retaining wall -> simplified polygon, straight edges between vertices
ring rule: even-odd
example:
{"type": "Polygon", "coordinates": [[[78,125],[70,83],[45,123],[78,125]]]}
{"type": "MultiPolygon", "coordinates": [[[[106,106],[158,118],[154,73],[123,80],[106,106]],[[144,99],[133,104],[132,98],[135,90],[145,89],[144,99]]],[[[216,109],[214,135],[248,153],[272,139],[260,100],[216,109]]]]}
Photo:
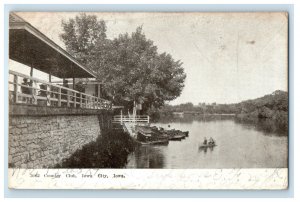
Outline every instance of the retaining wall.
{"type": "Polygon", "coordinates": [[[70,157],[76,150],[81,149],[84,145],[96,140],[102,133],[111,128],[111,113],[106,110],[91,110],[77,109],[50,107],[16,105],[10,105],[9,124],[9,167],[24,168],[51,168],[60,163],[66,158],[70,157]]]}

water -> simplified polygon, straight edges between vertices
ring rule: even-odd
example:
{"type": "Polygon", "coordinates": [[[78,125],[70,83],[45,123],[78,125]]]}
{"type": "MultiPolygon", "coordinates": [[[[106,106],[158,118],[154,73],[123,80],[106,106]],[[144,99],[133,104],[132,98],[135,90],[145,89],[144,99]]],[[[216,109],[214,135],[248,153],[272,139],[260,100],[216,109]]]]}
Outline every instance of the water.
{"type": "Polygon", "coordinates": [[[287,135],[281,132],[273,132],[277,130],[270,130],[270,124],[266,123],[245,123],[241,121],[237,121],[234,117],[173,117],[160,120],[158,123],[152,125],[160,126],[166,128],[170,127],[184,131],[189,131],[189,137],[180,141],[170,141],[168,145],[155,145],[139,146],[134,152],[129,155],[128,160],[127,168],[173,168],[177,169],[200,168],[282,168],[287,167],[288,151],[288,140],[287,135]],[[211,137],[216,140],[217,146],[213,148],[203,149],[199,149],[199,145],[203,142],[204,137],[211,137]]]}

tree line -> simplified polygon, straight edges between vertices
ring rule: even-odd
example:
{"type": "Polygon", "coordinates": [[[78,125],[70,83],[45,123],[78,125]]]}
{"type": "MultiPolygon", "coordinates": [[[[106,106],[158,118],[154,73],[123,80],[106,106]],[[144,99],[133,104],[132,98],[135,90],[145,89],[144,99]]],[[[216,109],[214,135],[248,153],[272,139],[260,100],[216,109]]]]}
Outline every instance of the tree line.
{"type": "Polygon", "coordinates": [[[177,105],[169,105],[167,104],[163,107],[161,109],[162,112],[195,112],[205,114],[245,114],[252,113],[256,111],[259,112],[258,114],[261,118],[266,117],[270,117],[270,114],[268,114],[268,110],[276,110],[288,112],[288,93],[283,91],[278,90],[270,94],[266,95],[262,97],[256,99],[252,99],[232,104],[225,104],[209,103],[201,102],[197,105],[192,104],[194,103],[189,102],[177,105]]]}
{"type": "Polygon", "coordinates": [[[288,92],[277,90],[272,93],[259,98],[243,101],[239,103],[229,104],[225,104],[209,103],[211,104],[204,103],[200,103],[197,105],[193,105],[193,103],[186,103],[178,105],[166,105],[160,109],[160,115],[169,115],[175,112],[181,112],[203,114],[235,114],[237,118],[245,120],[262,119],[267,119],[272,120],[282,129],[286,131],[288,130],[288,92]]]}

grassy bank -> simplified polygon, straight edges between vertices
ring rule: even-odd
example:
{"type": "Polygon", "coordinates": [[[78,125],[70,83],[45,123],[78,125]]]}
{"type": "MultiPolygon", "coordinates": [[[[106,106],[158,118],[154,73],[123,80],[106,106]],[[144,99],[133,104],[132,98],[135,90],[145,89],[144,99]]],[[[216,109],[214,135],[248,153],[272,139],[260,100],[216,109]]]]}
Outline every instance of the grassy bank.
{"type": "Polygon", "coordinates": [[[284,111],[276,111],[268,110],[268,116],[262,115],[265,113],[261,113],[262,110],[258,111],[258,110],[253,111],[255,112],[249,113],[237,114],[235,120],[240,123],[246,123],[253,124],[257,126],[257,129],[261,129],[264,131],[288,135],[288,113],[284,111]]]}
{"type": "Polygon", "coordinates": [[[127,158],[128,154],[134,151],[135,145],[134,141],[132,139],[128,134],[121,131],[111,131],[104,134],[95,141],[90,143],[86,145],[81,149],[76,151],[70,158],[64,160],[61,165],[56,165],[56,168],[122,168],[126,166],[127,162],[127,158]]]}

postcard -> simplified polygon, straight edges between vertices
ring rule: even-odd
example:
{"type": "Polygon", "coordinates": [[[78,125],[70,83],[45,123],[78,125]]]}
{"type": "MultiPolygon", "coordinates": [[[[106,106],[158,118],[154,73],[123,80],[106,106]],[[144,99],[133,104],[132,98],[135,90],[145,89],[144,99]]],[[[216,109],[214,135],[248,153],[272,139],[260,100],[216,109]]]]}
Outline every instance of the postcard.
{"type": "Polygon", "coordinates": [[[10,12],[9,17],[9,94],[8,175],[9,188],[18,189],[224,189],[288,189],[288,112],[288,13],[284,12],[80,12],[10,12]]]}

